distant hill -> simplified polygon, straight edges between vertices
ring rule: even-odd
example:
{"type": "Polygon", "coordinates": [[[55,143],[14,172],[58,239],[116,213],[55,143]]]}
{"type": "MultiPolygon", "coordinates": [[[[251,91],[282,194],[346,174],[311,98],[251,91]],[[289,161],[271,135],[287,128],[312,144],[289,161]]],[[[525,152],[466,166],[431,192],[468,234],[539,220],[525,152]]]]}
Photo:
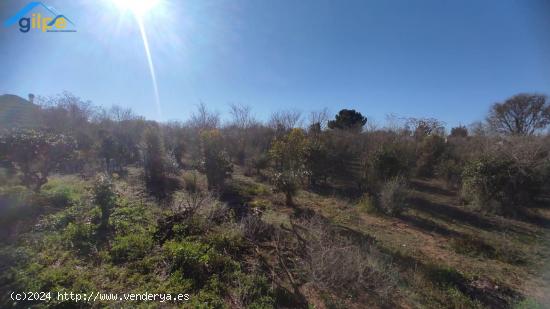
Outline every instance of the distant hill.
{"type": "Polygon", "coordinates": [[[35,127],[39,125],[39,107],[31,102],[16,95],[6,94],[4,95],[0,95],[0,129],[31,127],[35,127]]]}

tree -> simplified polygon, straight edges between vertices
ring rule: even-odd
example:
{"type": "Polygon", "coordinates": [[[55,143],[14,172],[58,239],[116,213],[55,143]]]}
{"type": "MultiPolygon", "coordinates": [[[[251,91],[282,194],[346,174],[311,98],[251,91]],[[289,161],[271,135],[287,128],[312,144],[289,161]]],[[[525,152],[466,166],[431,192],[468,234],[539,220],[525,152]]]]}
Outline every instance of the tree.
{"type": "Polygon", "coordinates": [[[0,160],[6,160],[16,167],[23,175],[22,180],[23,184],[34,191],[39,191],[43,184],[45,184],[50,173],[61,167],[63,163],[68,161],[75,152],[76,146],[74,139],[66,135],[49,133],[37,130],[16,130],[4,134],[0,136],[0,160]]]}
{"type": "Polygon", "coordinates": [[[343,109],[335,116],[335,120],[328,121],[328,127],[331,129],[354,130],[360,131],[367,122],[367,118],[362,115],[361,113],[354,110],[343,109]]]}
{"type": "Polygon", "coordinates": [[[492,105],[487,120],[488,124],[497,132],[509,135],[521,135],[519,136],[531,135],[538,131],[543,129],[550,125],[550,104],[546,102],[546,96],[535,94],[529,94],[521,93],[510,98],[503,103],[496,103],[492,105]]]}
{"type": "Polygon", "coordinates": [[[292,129],[301,126],[301,120],[302,116],[300,112],[296,110],[287,110],[285,111],[279,111],[271,114],[268,124],[269,126],[277,131],[277,133],[286,133],[292,129]]]}
{"type": "Polygon", "coordinates": [[[292,198],[299,188],[308,172],[306,165],[306,161],[308,150],[308,140],[302,129],[295,128],[285,135],[276,139],[273,143],[269,153],[273,164],[272,180],[277,190],[284,193],[286,198],[286,204],[290,206],[294,204],[292,198]]]}
{"type": "Polygon", "coordinates": [[[310,128],[309,135],[310,133],[310,141],[308,144],[308,148],[306,160],[306,164],[307,168],[310,173],[309,181],[312,186],[316,186],[322,181],[326,183],[327,179],[330,174],[331,168],[330,163],[330,155],[329,150],[326,143],[322,138],[322,136],[317,131],[310,128]]]}
{"type": "Polygon", "coordinates": [[[116,201],[117,196],[114,190],[114,186],[110,178],[106,175],[99,175],[94,183],[93,190],[93,199],[94,203],[100,207],[101,211],[101,220],[99,230],[101,233],[105,233],[108,227],[111,210],[115,207],[116,201]]]}
{"type": "Polygon", "coordinates": [[[165,152],[163,142],[158,128],[154,127],[150,127],[145,130],[143,138],[143,149],[144,163],[145,181],[147,189],[155,196],[160,199],[164,198],[166,194],[166,171],[165,152]]]}
{"type": "Polygon", "coordinates": [[[215,189],[220,190],[224,186],[225,179],[230,177],[233,171],[233,166],[226,151],[223,148],[222,137],[219,130],[210,130],[201,132],[201,149],[202,157],[200,167],[201,171],[206,174],[209,189],[215,189]]]}
{"type": "Polygon", "coordinates": [[[432,135],[424,137],[418,144],[417,151],[417,170],[416,172],[418,176],[425,177],[432,177],[434,173],[436,167],[440,162],[445,152],[446,148],[446,144],[444,138],[438,135],[432,135]]]}
{"type": "Polygon", "coordinates": [[[228,137],[228,147],[231,154],[236,160],[237,164],[243,165],[247,157],[247,146],[250,142],[250,135],[248,134],[251,128],[257,124],[257,123],[252,114],[250,106],[232,104],[230,107],[230,113],[232,117],[230,124],[226,128],[226,137],[228,137]]]}
{"type": "Polygon", "coordinates": [[[445,130],[445,123],[442,122],[434,118],[409,118],[405,120],[407,129],[412,132],[413,136],[418,139],[422,139],[427,136],[438,135],[443,137],[445,130]]]}
{"type": "Polygon", "coordinates": [[[325,109],[310,112],[309,117],[309,128],[319,132],[325,130],[328,124],[329,116],[329,114],[328,109],[324,108],[325,109]]]}
{"type": "Polygon", "coordinates": [[[204,103],[201,102],[198,106],[196,112],[191,115],[190,123],[191,127],[196,128],[202,130],[209,130],[214,129],[219,127],[220,122],[219,113],[209,111],[204,103]]]}
{"type": "Polygon", "coordinates": [[[177,140],[173,150],[173,155],[176,162],[179,168],[183,168],[185,165],[183,159],[185,152],[185,145],[183,140],[180,136],[177,140]]]}
{"type": "Polygon", "coordinates": [[[451,130],[450,136],[448,137],[468,137],[468,129],[464,126],[461,125],[457,127],[453,127],[451,130]]]}
{"type": "Polygon", "coordinates": [[[113,162],[117,156],[119,148],[113,136],[108,132],[102,129],[99,133],[98,154],[100,157],[104,159],[107,172],[110,173],[114,170],[113,166],[113,162]]]}

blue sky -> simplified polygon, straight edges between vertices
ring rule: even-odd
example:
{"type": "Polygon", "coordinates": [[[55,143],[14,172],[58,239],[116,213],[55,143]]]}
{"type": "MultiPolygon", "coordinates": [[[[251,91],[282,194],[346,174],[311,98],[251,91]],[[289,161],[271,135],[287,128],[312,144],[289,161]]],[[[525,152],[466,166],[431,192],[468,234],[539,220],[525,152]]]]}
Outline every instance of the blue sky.
{"type": "MultiPolygon", "coordinates": [[[[267,119],[270,113],[279,109],[316,110],[326,107],[334,114],[341,108],[355,108],[382,125],[386,114],[435,117],[444,121],[450,126],[482,119],[491,104],[519,92],[539,92],[550,95],[550,1],[544,0],[341,0],[181,0],[163,0],[143,17],[157,77],[162,115],[158,115],[146,56],[138,25],[130,12],[121,10],[109,0],[87,1],[44,1],[52,6],[76,23],[77,33],[22,33],[16,28],[0,27],[0,93],[51,95],[67,90],[98,105],[109,106],[115,104],[131,108],[138,114],[157,120],[186,119],[201,100],[212,109],[226,114],[230,103],[248,104],[260,119],[267,119]]],[[[0,21],[4,21],[26,5],[27,1],[1,0],[0,5],[0,21]]]]}

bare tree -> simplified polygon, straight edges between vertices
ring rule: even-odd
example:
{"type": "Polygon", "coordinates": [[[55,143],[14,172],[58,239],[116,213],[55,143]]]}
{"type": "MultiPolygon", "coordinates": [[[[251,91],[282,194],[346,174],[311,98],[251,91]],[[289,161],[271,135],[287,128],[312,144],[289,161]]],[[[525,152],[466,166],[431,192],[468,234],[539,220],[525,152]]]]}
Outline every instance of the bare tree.
{"type": "Polygon", "coordinates": [[[78,128],[88,123],[88,121],[92,119],[96,111],[96,107],[93,106],[91,101],[85,101],[69,92],[66,91],[61,94],[50,97],[39,97],[34,100],[42,108],[44,125],[55,130],[60,131],[78,128]]]}
{"type": "Polygon", "coordinates": [[[311,111],[308,118],[309,122],[309,127],[318,126],[320,130],[323,130],[327,128],[327,125],[330,117],[329,116],[329,112],[327,108],[323,108],[323,109],[316,111],[311,111]]]}
{"type": "Polygon", "coordinates": [[[473,136],[487,136],[493,133],[489,127],[485,122],[480,121],[476,121],[469,125],[468,130],[473,136]]]}
{"type": "Polygon", "coordinates": [[[116,105],[113,105],[110,109],[108,114],[110,119],[116,122],[120,122],[123,121],[136,119],[137,117],[130,108],[124,108],[120,106],[116,105]]]}
{"type": "Polygon", "coordinates": [[[214,129],[219,127],[220,121],[219,113],[209,111],[206,106],[202,101],[198,106],[196,112],[191,115],[190,124],[193,127],[197,128],[201,130],[208,129],[214,129]]]}
{"type": "Polygon", "coordinates": [[[406,121],[406,126],[412,133],[416,137],[420,137],[434,135],[438,135],[443,136],[445,133],[445,123],[434,118],[407,118],[406,121]]]}
{"type": "Polygon", "coordinates": [[[232,117],[231,125],[232,125],[240,129],[247,129],[251,127],[257,123],[253,116],[251,111],[252,111],[251,107],[247,105],[231,104],[230,107],[230,113],[232,117]]]}
{"type": "Polygon", "coordinates": [[[279,131],[284,132],[289,130],[293,128],[299,127],[301,124],[301,112],[294,110],[286,110],[284,111],[280,111],[272,113],[269,122],[269,126],[279,131]]]}
{"type": "Polygon", "coordinates": [[[521,93],[510,98],[503,103],[497,103],[493,104],[487,118],[488,124],[497,132],[510,135],[532,135],[538,131],[543,129],[550,125],[550,105],[546,101],[546,96],[537,94],[529,94],[521,93]]]}

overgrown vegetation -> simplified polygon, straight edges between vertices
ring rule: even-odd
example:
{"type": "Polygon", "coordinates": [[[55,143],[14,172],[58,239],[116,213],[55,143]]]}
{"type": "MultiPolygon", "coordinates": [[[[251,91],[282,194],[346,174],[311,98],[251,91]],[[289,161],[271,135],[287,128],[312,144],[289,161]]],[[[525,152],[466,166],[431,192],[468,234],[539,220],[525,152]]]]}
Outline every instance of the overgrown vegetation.
{"type": "MultiPolygon", "coordinates": [[[[368,119],[356,110],[342,110],[331,121],[326,111],[312,113],[307,124],[296,111],[275,112],[266,125],[254,119],[248,106],[231,106],[231,120],[222,126],[219,115],[202,104],[187,123],[157,123],[137,117],[131,111],[116,107],[108,111],[93,109],[90,103],[66,93],[41,105],[39,125],[34,128],[0,133],[0,306],[73,306],[71,302],[54,300],[46,303],[20,303],[9,300],[5,291],[86,291],[188,293],[193,297],[182,306],[211,308],[404,307],[491,307],[534,306],[546,301],[523,286],[535,286],[533,274],[543,269],[550,248],[546,246],[548,223],[545,208],[550,198],[550,137],[542,132],[548,125],[548,105],[544,96],[522,94],[493,106],[484,125],[473,128],[455,127],[447,136],[444,123],[432,118],[397,119],[387,128],[365,128],[368,119]]],[[[121,306],[106,301],[98,306],[121,306]]]]}

